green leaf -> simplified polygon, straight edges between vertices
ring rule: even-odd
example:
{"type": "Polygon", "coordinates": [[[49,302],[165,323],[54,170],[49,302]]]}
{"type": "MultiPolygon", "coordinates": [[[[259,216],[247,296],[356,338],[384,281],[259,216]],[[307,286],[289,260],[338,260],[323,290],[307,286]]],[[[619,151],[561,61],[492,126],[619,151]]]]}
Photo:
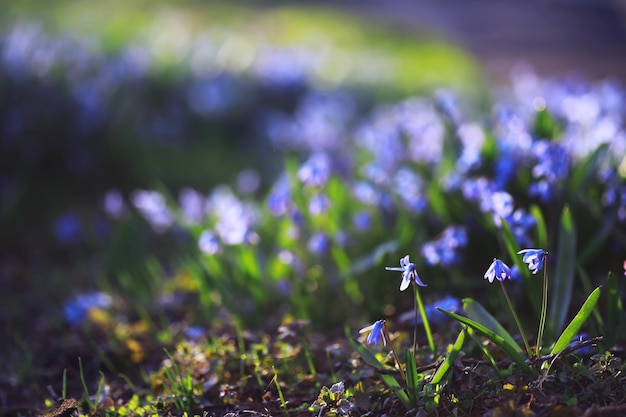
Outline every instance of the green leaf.
{"type": "MultiPolygon", "coordinates": [[[[440,383],[458,356],[463,346],[465,339],[467,328],[464,327],[459,334],[450,352],[434,373],[430,383],[434,385],[440,383]]],[[[408,369],[407,371],[407,379],[408,377],[408,369]]]]}
{"type": "Polygon", "coordinates": [[[586,186],[591,179],[594,178],[597,173],[599,159],[605,156],[609,145],[608,143],[603,143],[594,150],[583,162],[576,165],[571,175],[570,187],[574,192],[586,186]]]}
{"type": "Polygon", "coordinates": [[[607,350],[613,347],[620,324],[621,319],[624,315],[622,301],[619,295],[618,283],[614,275],[610,271],[607,278],[607,316],[604,339],[603,342],[607,350]]]}
{"type": "Polygon", "coordinates": [[[598,287],[590,294],[579,311],[562,333],[556,342],[550,353],[553,354],[557,354],[567,347],[591,314],[599,299],[601,294],[601,287],[598,287]]]}
{"type": "Polygon", "coordinates": [[[559,333],[563,328],[570,305],[572,295],[574,280],[576,253],[576,235],[575,226],[569,208],[565,207],[562,213],[559,233],[557,257],[555,271],[552,275],[550,292],[551,298],[547,321],[548,327],[547,332],[549,340],[554,340],[555,335],[559,333]]]}
{"type": "Polygon", "coordinates": [[[547,229],[544,217],[540,207],[536,205],[532,205],[530,208],[530,214],[535,218],[536,224],[536,247],[546,249],[548,245],[548,238],[547,229]]]}
{"type": "Polygon", "coordinates": [[[519,354],[523,354],[523,351],[520,346],[516,343],[514,339],[501,325],[480,303],[470,298],[466,298],[462,300],[464,310],[467,317],[484,326],[495,333],[501,336],[507,343],[515,348],[519,354]]]}
{"type": "Polygon", "coordinates": [[[518,351],[520,347],[515,344],[513,345],[508,342],[502,337],[481,324],[474,321],[468,318],[445,310],[437,307],[438,310],[461,323],[466,325],[486,337],[499,347],[517,364],[519,368],[530,376],[536,376],[536,372],[525,362],[525,357],[518,351]]]}
{"type": "Polygon", "coordinates": [[[342,277],[358,275],[367,271],[379,264],[382,258],[387,254],[396,252],[400,246],[397,240],[392,240],[379,245],[369,253],[351,262],[350,268],[342,277]]]}
{"type": "MultiPolygon", "coordinates": [[[[385,369],[385,366],[376,359],[375,355],[348,332],[349,331],[345,331],[351,346],[362,358],[367,364],[379,369],[385,369]]],[[[408,410],[412,409],[412,405],[407,394],[397,381],[392,375],[384,374],[379,374],[384,383],[389,387],[408,410]]]]}
{"type": "Polygon", "coordinates": [[[413,407],[416,407],[419,396],[419,377],[417,373],[417,367],[414,355],[410,349],[405,349],[405,367],[407,382],[407,389],[409,398],[413,407]]]}

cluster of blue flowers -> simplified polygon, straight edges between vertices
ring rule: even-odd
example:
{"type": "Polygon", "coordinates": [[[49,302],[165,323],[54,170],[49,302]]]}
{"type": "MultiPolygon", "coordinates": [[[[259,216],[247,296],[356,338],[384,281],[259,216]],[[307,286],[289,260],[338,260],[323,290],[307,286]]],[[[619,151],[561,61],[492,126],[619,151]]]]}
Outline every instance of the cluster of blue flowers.
{"type": "MultiPolygon", "coordinates": [[[[447,89],[379,104],[365,103],[341,82],[371,77],[352,64],[335,79],[315,61],[317,48],[277,46],[243,33],[224,32],[214,38],[205,33],[201,42],[177,24],[185,45],[172,46],[159,36],[107,56],[86,40],[50,37],[37,25],[17,24],[0,35],[0,74],[10,81],[0,87],[7,96],[24,96],[18,104],[0,103],[0,123],[4,137],[0,159],[35,167],[50,155],[62,154],[62,170],[90,182],[86,173],[108,167],[114,155],[101,157],[92,145],[106,127],[112,136],[135,136],[146,145],[182,146],[195,139],[194,126],[210,126],[231,139],[254,138],[259,148],[287,158],[285,170],[244,170],[229,184],[206,190],[187,187],[179,191],[178,202],[158,190],[137,189],[126,195],[107,185],[102,208],[111,219],[126,219],[134,210],[158,233],[185,230],[202,254],[232,264],[229,270],[262,271],[283,296],[299,287],[302,274],[309,274],[305,289],[341,289],[353,303],[363,303],[372,290],[344,283],[361,277],[395,246],[422,254],[417,266],[405,259],[403,288],[418,277],[415,268],[463,266],[477,248],[471,243],[484,236],[484,231],[509,227],[520,248],[537,245],[539,213],[549,204],[574,204],[589,216],[589,227],[581,228],[580,241],[588,241],[605,217],[626,223],[626,133],[623,125],[626,105],[622,88],[610,82],[589,83],[543,80],[530,73],[514,74],[511,87],[495,97],[487,114],[473,114],[464,98],[447,89]],[[180,79],[156,101],[150,94],[127,97],[131,85],[156,86],[155,68],[171,65],[180,68],[180,79]],[[47,87],[61,98],[57,110],[71,118],[31,117],[47,87]],[[144,111],[139,118],[122,114],[126,100],[144,111]],[[256,247],[248,262],[239,262],[240,247],[256,247]],[[59,132],[59,140],[46,141],[47,131],[59,132]],[[47,125],[51,120],[63,120],[63,129],[47,125]],[[60,153],[47,148],[62,143],[60,153]],[[248,51],[243,59],[235,51],[248,51]]],[[[70,209],[54,219],[51,229],[59,241],[71,245],[81,241],[81,219],[70,209]]],[[[8,202],[27,179],[19,178],[15,166],[2,164],[0,171],[0,197],[8,202]]],[[[487,280],[515,277],[515,270],[496,262],[487,280]]],[[[609,232],[604,249],[611,255],[625,249],[620,237],[609,232]]],[[[260,159],[271,153],[258,151],[260,159]]],[[[527,253],[525,259],[538,260],[527,253]]]]}

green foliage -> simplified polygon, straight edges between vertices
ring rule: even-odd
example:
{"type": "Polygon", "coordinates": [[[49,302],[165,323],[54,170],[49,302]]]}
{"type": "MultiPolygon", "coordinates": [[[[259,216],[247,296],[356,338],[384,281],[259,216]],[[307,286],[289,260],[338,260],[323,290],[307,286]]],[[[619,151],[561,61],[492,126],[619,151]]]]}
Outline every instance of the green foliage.
{"type": "Polygon", "coordinates": [[[551,297],[548,313],[547,324],[547,338],[554,340],[556,336],[563,328],[570,307],[572,294],[574,286],[576,251],[576,231],[572,214],[569,208],[565,207],[562,212],[558,237],[558,247],[556,255],[556,265],[554,273],[550,281],[552,285],[549,290],[551,297]]]}
{"type": "Polygon", "coordinates": [[[465,340],[465,336],[468,330],[464,327],[461,331],[457,337],[448,354],[439,366],[433,375],[430,381],[430,384],[435,385],[442,383],[443,379],[448,373],[458,356],[461,352],[465,340]]]}
{"type": "Polygon", "coordinates": [[[520,348],[516,343],[512,344],[501,335],[493,331],[481,324],[475,321],[463,316],[438,308],[438,310],[461,323],[466,325],[490,340],[504,351],[517,365],[523,372],[529,376],[536,376],[536,371],[527,364],[525,358],[520,352],[520,348]]]}
{"type": "Polygon", "coordinates": [[[600,297],[601,289],[599,286],[590,294],[585,302],[569,324],[563,331],[555,343],[551,350],[550,354],[558,354],[569,345],[591,314],[597,303],[600,297]]]}

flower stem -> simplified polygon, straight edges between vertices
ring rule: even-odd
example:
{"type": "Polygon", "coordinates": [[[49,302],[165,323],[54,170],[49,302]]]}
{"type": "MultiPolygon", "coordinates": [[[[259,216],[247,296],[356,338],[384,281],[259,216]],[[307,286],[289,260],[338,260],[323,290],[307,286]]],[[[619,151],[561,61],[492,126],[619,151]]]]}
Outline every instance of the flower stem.
{"type": "Polygon", "coordinates": [[[543,260],[544,264],[543,290],[542,305],[540,320],[537,339],[535,355],[539,358],[541,351],[541,346],[543,334],[544,332],[547,313],[548,293],[548,252],[546,252],[543,260]]]}
{"type": "Polygon", "coordinates": [[[419,311],[430,348],[433,355],[436,353],[436,350],[432,333],[424,305],[421,298],[418,288],[417,284],[413,282],[414,293],[415,297],[415,304],[414,302],[415,314],[414,341],[413,352],[416,353],[417,324],[418,312],[419,311]]]}
{"type": "Polygon", "coordinates": [[[503,283],[503,281],[499,281],[505,297],[511,311],[513,315],[514,319],[521,334],[525,347],[527,354],[530,355],[531,351],[526,335],[523,329],[520,321],[510,299],[507,291],[503,283]]]}
{"type": "Polygon", "coordinates": [[[403,367],[396,353],[390,338],[388,328],[385,320],[383,320],[383,332],[385,340],[389,341],[389,346],[395,361],[399,369],[402,378],[406,383],[406,375],[404,371],[403,367]]]}

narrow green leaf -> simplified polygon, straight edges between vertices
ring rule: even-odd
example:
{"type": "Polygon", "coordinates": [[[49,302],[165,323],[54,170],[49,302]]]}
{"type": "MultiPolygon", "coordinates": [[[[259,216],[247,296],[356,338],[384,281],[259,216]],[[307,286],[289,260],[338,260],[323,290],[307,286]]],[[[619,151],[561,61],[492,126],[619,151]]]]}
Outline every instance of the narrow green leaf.
{"type": "Polygon", "coordinates": [[[414,355],[410,349],[405,349],[405,367],[407,382],[407,389],[409,398],[413,407],[417,407],[417,402],[419,395],[419,378],[417,372],[417,367],[414,355]]]}
{"type": "MultiPolygon", "coordinates": [[[[440,383],[458,356],[463,346],[465,339],[467,328],[464,327],[459,334],[450,352],[434,373],[430,383],[434,385],[440,383]]],[[[408,376],[408,370],[407,373],[408,376]]]]}
{"type": "Polygon", "coordinates": [[[605,156],[608,148],[608,143],[604,143],[597,147],[583,162],[576,165],[570,177],[571,178],[570,185],[570,189],[575,191],[580,189],[581,187],[585,187],[590,180],[597,174],[598,166],[598,162],[601,157],[605,156]]]}
{"type": "Polygon", "coordinates": [[[562,333],[551,350],[550,354],[557,354],[567,347],[591,314],[599,299],[601,294],[601,287],[598,287],[589,295],[579,311],[562,333]]]}
{"type": "Polygon", "coordinates": [[[345,250],[341,246],[337,245],[333,245],[331,248],[331,253],[337,267],[339,271],[343,276],[347,276],[350,269],[350,260],[345,250]]]}
{"type": "Polygon", "coordinates": [[[552,340],[563,328],[570,305],[572,295],[574,280],[576,253],[576,235],[575,226],[569,208],[565,207],[562,213],[560,225],[555,273],[551,275],[550,283],[552,284],[550,290],[551,297],[547,323],[547,339],[552,340]]]}
{"type": "Polygon", "coordinates": [[[445,224],[450,222],[450,216],[448,210],[448,203],[442,192],[442,189],[438,181],[431,181],[427,190],[428,198],[429,205],[433,212],[436,213],[438,218],[445,224]]]}
{"type": "Polygon", "coordinates": [[[445,310],[437,307],[438,310],[461,323],[466,325],[486,337],[503,350],[518,366],[524,372],[531,376],[535,376],[536,372],[526,363],[523,355],[518,352],[519,346],[510,344],[501,336],[495,333],[486,327],[468,318],[445,310]]]}
{"type": "MultiPolygon", "coordinates": [[[[376,368],[385,369],[385,366],[376,359],[375,355],[348,332],[346,332],[350,345],[362,358],[368,364],[376,368]]],[[[395,378],[392,375],[380,373],[380,377],[387,386],[395,393],[398,398],[409,411],[412,407],[412,405],[407,394],[395,378]]]]}
{"type": "Polygon", "coordinates": [[[342,277],[358,275],[367,271],[378,264],[386,254],[397,252],[399,245],[398,240],[392,240],[381,244],[376,247],[369,253],[357,259],[350,262],[350,268],[342,277]]]}
{"type": "Polygon", "coordinates": [[[484,326],[495,333],[499,335],[509,344],[514,347],[519,354],[523,354],[521,347],[516,343],[514,339],[501,325],[480,303],[470,298],[466,298],[462,300],[464,310],[467,317],[484,326]]]}
{"type": "Polygon", "coordinates": [[[624,315],[622,301],[619,295],[618,283],[614,275],[610,271],[607,278],[607,316],[604,338],[603,342],[606,348],[609,349],[613,347],[620,324],[621,319],[624,315]]]}
{"type": "Polygon", "coordinates": [[[536,248],[544,248],[544,251],[548,246],[548,238],[547,229],[544,217],[540,207],[536,205],[532,205],[530,208],[530,214],[535,218],[536,224],[536,248]]]}

